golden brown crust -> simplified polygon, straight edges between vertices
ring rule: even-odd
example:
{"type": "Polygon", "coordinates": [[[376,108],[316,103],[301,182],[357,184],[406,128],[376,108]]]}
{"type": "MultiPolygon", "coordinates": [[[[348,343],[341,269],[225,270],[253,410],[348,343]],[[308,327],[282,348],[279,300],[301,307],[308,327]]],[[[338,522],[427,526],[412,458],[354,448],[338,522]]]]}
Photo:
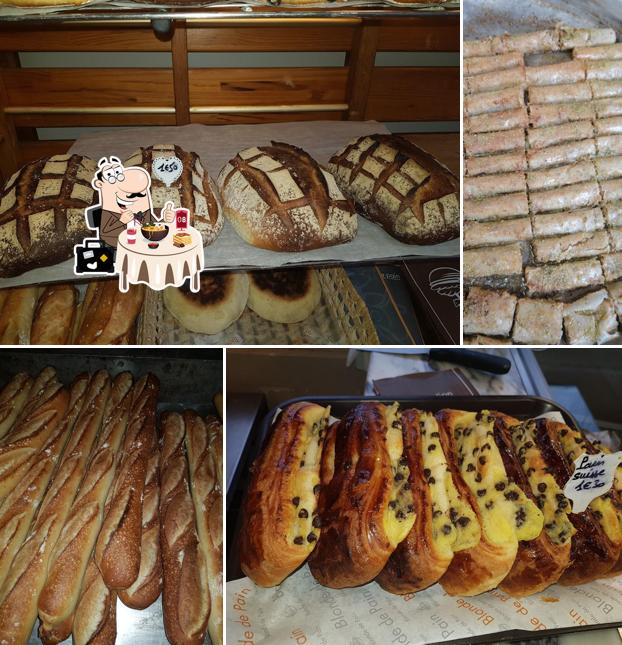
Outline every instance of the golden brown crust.
{"type": "Polygon", "coordinates": [[[334,474],[330,483],[321,490],[319,502],[322,530],[318,545],[309,560],[310,571],[319,583],[332,588],[352,587],[369,582],[381,572],[395,548],[385,530],[385,517],[392,494],[394,475],[387,445],[387,407],[381,403],[362,403],[345,415],[335,428],[334,474]]]}
{"type": "Polygon", "coordinates": [[[319,484],[320,461],[328,411],[317,404],[302,402],[291,405],[280,413],[274,424],[266,448],[253,467],[253,475],[246,496],[240,538],[240,559],[242,570],[259,586],[275,586],[304,562],[315,545],[319,531],[314,530],[303,536],[291,535],[292,531],[297,525],[302,512],[306,512],[306,518],[313,518],[316,510],[319,484]],[[309,460],[305,461],[306,447],[313,442],[317,442],[317,457],[312,473],[304,474],[310,467],[309,460]],[[300,499],[306,496],[313,508],[306,508],[300,499]]]}
{"type": "Polygon", "coordinates": [[[0,315],[0,345],[26,345],[30,343],[30,335],[33,315],[39,291],[39,287],[33,286],[16,287],[5,290],[8,294],[4,299],[0,315]]]}
{"type": "Polygon", "coordinates": [[[9,433],[13,425],[25,404],[29,396],[30,390],[33,384],[33,379],[27,374],[22,372],[15,375],[4,387],[0,393],[0,442],[9,433]]]}
{"type": "Polygon", "coordinates": [[[30,335],[30,344],[57,345],[67,344],[70,340],[75,318],[78,299],[78,292],[72,284],[59,284],[46,287],[40,296],[35,309],[30,335]]]}

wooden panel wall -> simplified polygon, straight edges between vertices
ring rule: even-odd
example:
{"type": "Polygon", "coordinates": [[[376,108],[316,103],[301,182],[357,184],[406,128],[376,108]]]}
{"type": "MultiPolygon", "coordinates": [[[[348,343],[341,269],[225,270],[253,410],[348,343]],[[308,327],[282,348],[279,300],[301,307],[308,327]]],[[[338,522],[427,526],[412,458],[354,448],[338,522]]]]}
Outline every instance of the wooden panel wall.
{"type": "Polygon", "coordinates": [[[400,121],[459,119],[459,67],[375,67],[377,51],[459,51],[459,16],[374,19],[311,19],[286,22],[176,23],[172,39],[159,39],[147,23],[110,24],[100,26],[73,24],[51,27],[0,26],[0,152],[5,157],[0,172],[32,158],[67,146],[68,142],[37,142],[36,127],[167,125],[191,123],[242,123],[326,119],[370,119],[400,121]],[[17,52],[171,52],[172,68],[20,69],[17,52]],[[187,65],[189,52],[346,52],[344,67],[191,68],[187,65]]]}

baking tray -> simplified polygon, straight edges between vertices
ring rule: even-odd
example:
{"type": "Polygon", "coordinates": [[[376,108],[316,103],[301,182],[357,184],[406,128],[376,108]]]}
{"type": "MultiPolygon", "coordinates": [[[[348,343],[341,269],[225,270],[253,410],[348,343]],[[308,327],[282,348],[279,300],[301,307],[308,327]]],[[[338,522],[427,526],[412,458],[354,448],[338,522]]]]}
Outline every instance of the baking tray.
{"type": "Polygon", "coordinates": [[[331,415],[341,417],[358,404],[362,402],[372,401],[388,404],[397,401],[402,409],[417,408],[433,412],[437,412],[444,408],[451,408],[472,411],[487,409],[499,410],[520,419],[532,418],[549,412],[560,412],[569,426],[578,427],[574,417],[563,407],[547,399],[533,396],[464,396],[456,397],[396,398],[339,396],[317,396],[309,395],[286,400],[269,410],[262,418],[258,419],[250,433],[246,449],[241,453],[246,462],[233,465],[236,478],[231,480],[227,495],[227,580],[234,580],[244,576],[240,568],[236,543],[241,515],[241,509],[244,495],[250,481],[250,466],[260,453],[269,435],[272,423],[278,411],[293,403],[301,401],[310,401],[325,406],[331,405],[331,415]]]}
{"type": "MultiPolygon", "coordinates": [[[[56,370],[60,381],[67,385],[80,373],[106,369],[113,377],[124,371],[130,371],[137,379],[149,372],[157,376],[161,384],[158,412],[194,408],[200,415],[217,414],[212,401],[215,394],[222,389],[222,350],[208,349],[181,350],[169,349],[133,349],[104,349],[95,351],[91,349],[22,349],[0,350],[0,382],[2,386],[17,372],[24,371],[34,374],[47,366],[53,366],[56,370]]],[[[134,610],[127,607],[117,599],[117,632],[116,645],[169,645],[164,632],[161,597],[155,603],[145,610],[134,610]]],[[[42,645],[37,633],[38,620],[27,645],[42,645]]],[[[60,645],[71,645],[72,640],[70,636],[60,645]]],[[[204,644],[212,645],[208,635],[204,644]]]]}

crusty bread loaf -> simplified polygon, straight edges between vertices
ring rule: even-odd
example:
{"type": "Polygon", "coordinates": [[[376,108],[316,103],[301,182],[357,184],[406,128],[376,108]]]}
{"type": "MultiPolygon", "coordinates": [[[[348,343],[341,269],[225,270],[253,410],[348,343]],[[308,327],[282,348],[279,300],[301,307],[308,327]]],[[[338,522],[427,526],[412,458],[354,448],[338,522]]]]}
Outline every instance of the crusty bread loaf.
{"type": "Polygon", "coordinates": [[[203,421],[194,411],[184,411],[184,418],[186,429],[186,445],[190,476],[190,487],[196,515],[198,537],[205,564],[205,576],[208,582],[211,606],[208,624],[209,633],[213,645],[222,645],[222,594],[223,574],[222,551],[222,492],[218,479],[219,468],[217,455],[218,449],[222,442],[222,426],[214,416],[203,421]]]}
{"type": "Polygon", "coordinates": [[[72,284],[55,284],[45,288],[39,297],[34,313],[30,334],[30,344],[57,345],[68,344],[71,338],[78,299],[78,292],[72,284]]]}
{"type": "Polygon", "coordinates": [[[133,389],[130,417],[113,485],[106,501],[104,519],[95,547],[94,558],[105,582],[108,587],[115,590],[126,589],[134,583],[139,574],[141,558],[142,514],[143,499],[147,462],[156,445],[155,420],[159,383],[153,374],[143,376],[133,389]]]}
{"type": "Polygon", "coordinates": [[[460,224],[459,183],[455,176],[430,155],[408,141],[396,135],[377,134],[360,137],[350,143],[330,159],[329,167],[343,193],[355,201],[362,214],[385,229],[391,235],[404,242],[414,244],[433,244],[458,237],[460,224]]]}
{"type": "Polygon", "coordinates": [[[8,384],[4,387],[0,393],[0,441],[9,432],[20,413],[28,398],[34,380],[28,374],[21,372],[14,376],[8,384]]]}
{"type": "Polygon", "coordinates": [[[38,600],[38,609],[40,621],[39,636],[45,645],[54,645],[68,637],[72,628],[74,610],[78,601],[84,575],[103,520],[103,510],[107,495],[113,481],[121,443],[126,430],[132,401],[131,391],[132,377],[126,372],[115,377],[104,414],[104,419],[97,443],[87,467],[86,474],[67,520],[51,554],[47,578],[38,600]]]}
{"type": "Polygon", "coordinates": [[[0,277],[8,277],[18,275],[33,268],[55,264],[72,256],[74,245],[80,243],[89,233],[83,210],[94,203],[94,192],[91,181],[96,171],[96,165],[92,160],[76,155],[64,154],[33,161],[14,173],[0,192],[0,277]]]}
{"type": "Polygon", "coordinates": [[[35,378],[25,404],[18,415],[14,425],[10,432],[5,438],[5,440],[11,440],[28,433],[28,428],[23,426],[22,421],[38,407],[56,393],[56,391],[62,387],[57,378],[56,370],[49,366],[42,370],[35,378]]]}
{"type": "Polygon", "coordinates": [[[0,344],[7,345],[25,345],[30,343],[30,336],[32,321],[39,290],[35,285],[26,287],[18,287],[9,289],[0,313],[0,344]]]}
{"type": "Polygon", "coordinates": [[[214,334],[224,330],[234,322],[242,315],[248,299],[249,285],[247,274],[240,272],[202,272],[200,278],[200,290],[196,293],[192,292],[186,284],[180,288],[170,287],[164,291],[163,300],[166,308],[177,321],[188,330],[199,333],[214,334]]]}
{"type": "Polygon", "coordinates": [[[248,306],[262,318],[279,323],[292,323],[301,322],[311,315],[320,302],[322,293],[319,279],[315,270],[307,267],[292,269],[249,272],[249,289],[248,306]]]}
{"type": "Polygon", "coordinates": [[[161,495],[160,510],[162,560],[163,572],[163,593],[162,598],[165,632],[172,645],[202,645],[206,634],[210,605],[208,582],[205,578],[205,567],[196,528],[195,512],[189,488],[188,465],[184,447],[185,427],[182,415],[171,412],[164,414],[161,419],[162,445],[161,495]]]}
{"type": "Polygon", "coordinates": [[[40,508],[35,522],[26,540],[16,556],[4,584],[0,586],[0,634],[9,645],[19,645],[28,641],[37,615],[37,601],[45,580],[50,554],[63,527],[84,474],[85,467],[101,425],[105,404],[110,391],[110,381],[106,372],[99,372],[90,379],[86,374],[77,377],[71,387],[69,405],[62,424],[67,428],[73,428],[60,465],[40,508]]]}
{"type": "Polygon", "coordinates": [[[124,162],[125,165],[142,166],[151,174],[151,194],[155,211],[161,209],[167,201],[172,201],[176,208],[182,207],[190,210],[190,224],[201,233],[204,245],[210,245],[223,227],[223,218],[216,188],[196,153],[186,151],[178,146],[170,144],[162,144],[138,149],[124,162]],[[157,175],[157,167],[154,172],[154,160],[171,158],[175,156],[182,162],[183,168],[180,175],[168,187],[157,175]]]}
{"type": "Polygon", "coordinates": [[[74,344],[99,345],[118,344],[119,340],[131,331],[140,312],[144,298],[145,289],[144,285],[131,285],[129,291],[125,293],[121,292],[116,281],[112,280],[104,280],[90,282],[85,297],[81,306],[74,344]]]}
{"type": "Polygon", "coordinates": [[[352,202],[346,199],[330,174],[321,168],[311,156],[300,148],[285,143],[273,142],[268,146],[253,147],[243,150],[227,163],[219,175],[218,182],[222,197],[225,215],[243,240],[255,246],[276,251],[303,251],[348,242],[357,234],[357,219],[352,202]]]}
{"type": "Polygon", "coordinates": [[[117,633],[116,618],[116,593],[107,587],[93,558],[90,558],[82,585],[80,596],[75,612],[72,629],[73,645],[114,645],[117,633]]]}

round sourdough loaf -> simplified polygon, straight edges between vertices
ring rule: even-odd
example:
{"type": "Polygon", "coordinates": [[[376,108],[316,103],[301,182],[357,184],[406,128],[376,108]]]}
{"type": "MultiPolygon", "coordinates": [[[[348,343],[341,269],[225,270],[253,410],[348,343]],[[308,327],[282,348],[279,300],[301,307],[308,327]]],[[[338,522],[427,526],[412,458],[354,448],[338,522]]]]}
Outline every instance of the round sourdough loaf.
{"type": "Polygon", "coordinates": [[[176,145],[170,144],[159,144],[150,147],[140,148],[124,161],[124,166],[143,166],[151,175],[151,193],[154,209],[162,209],[167,201],[172,201],[175,207],[189,208],[191,225],[201,233],[204,245],[210,245],[222,230],[223,218],[216,188],[208,173],[204,168],[196,152],[189,152],[176,145]],[[154,160],[162,158],[167,159],[177,157],[183,165],[181,174],[168,185],[161,180],[154,171],[154,160]]]}
{"type": "Polygon", "coordinates": [[[163,299],[167,309],[181,325],[192,332],[208,334],[215,334],[224,330],[239,318],[244,310],[248,299],[249,287],[248,277],[245,273],[223,272],[225,273],[203,272],[200,278],[200,290],[196,293],[191,292],[187,283],[180,288],[170,287],[164,290],[163,299]]]}
{"type": "Polygon", "coordinates": [[[460,220],[459,195],[459,184],[457,178],[433,157],[405,139],[395,135],[376,134],[355,139],[330,159],[329,167],[343,193],[354,200],[364,216],[378,224],[394,237],[404,242],[412,244],[433,244],[458,237],[460,220]]]}
{"type": "Polygon", "coordinates": [[[222,197],[225,215],[243,240],[255,246],[276,251],[303,251],[342,243],[352,240],[357,231],[357,219],[352,202],[344,197],[332,176],[320,167],[314,159],[302,149],[285,143],[273,142],[268,146],[254,147],[243,150],[227,163],[219,175],[218,182],[222,197]]]}
{"type": "Polygon", "coordinates": [[[278,323],[294,323],[302,321],[311,315],[320,302],[322,293],[319,279],[315,270],[308,268],[297,269],[275,270],[253,272],[249,274],[250,287],[248,301],[248,307],[263,318],[278,323]]]}

